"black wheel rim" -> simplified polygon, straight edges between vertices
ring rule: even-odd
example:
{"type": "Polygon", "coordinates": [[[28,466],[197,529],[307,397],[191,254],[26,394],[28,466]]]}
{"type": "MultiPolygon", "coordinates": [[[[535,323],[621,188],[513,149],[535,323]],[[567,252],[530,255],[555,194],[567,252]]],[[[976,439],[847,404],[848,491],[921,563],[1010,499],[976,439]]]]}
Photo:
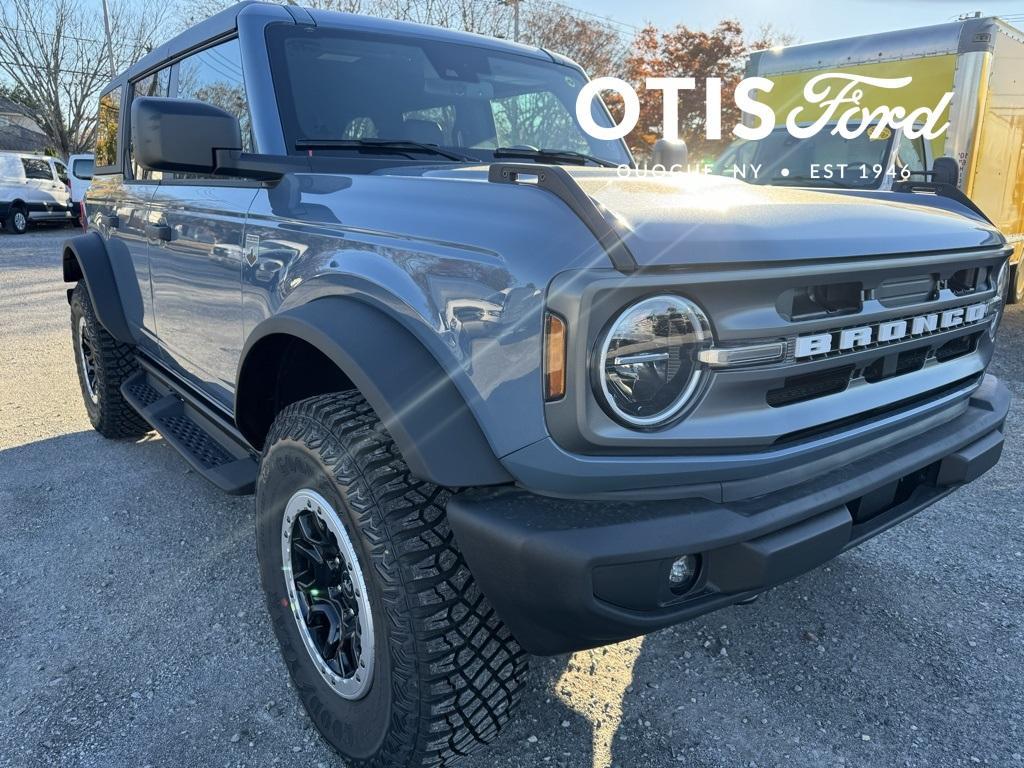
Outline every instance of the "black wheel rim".
{"type": "Polygon", "coordinates": [[[94,403],[98,402],[96,365],[95,364],[95,348],[84,317],[80,317],[78,325],[78,342],[80,363],[87,396],[94,403]]]}
{"type": "Polygon", "coordinates": [[[344,698],[355,699],[366,695],[372,676],[373,650],[373,626],[364,580],[355,551],[338,515],[327,501],[313,491],[303,490],[294,495],[287,505],[282,528],[282,556],[292,612],[305,646],[322,677],[344,698]]]}

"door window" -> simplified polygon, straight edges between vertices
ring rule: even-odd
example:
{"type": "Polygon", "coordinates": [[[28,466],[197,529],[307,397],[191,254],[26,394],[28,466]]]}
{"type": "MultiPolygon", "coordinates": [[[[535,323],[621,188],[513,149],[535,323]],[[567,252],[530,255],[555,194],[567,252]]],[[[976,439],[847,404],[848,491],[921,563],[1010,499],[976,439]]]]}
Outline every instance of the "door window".
{"type": "Polygon", "coordinates": [[[905,134],[901,134],[900,141],[897,149],[896,166],[896,179],[907,177],[911,174],[919,179],[923,179],[925,168],[923,138],[909,139],[905,134]]]}
{"type": "Polygon", "coordinates": [[[28,179],[52,181],[53,177],[48,161],[41,159],[35,159],[23,158],[22,162],[27,180],[28,179]]]}
{"type": "Polygon", "coordinates": [[[251,134],[251,121],[244,81],[238,40],[231,40],[200,52],[181,61],[178,66],[177,87],[177,98],[198,100],[218,107],[235,116],[239,121],[244,151],[250,152],[254,149],[251,134]]]}
{"type": "Polygon", "coordinates": [[[54,168],[58,179],[66,185],[70,185],[70,180],[68,175],[66,166],[62,162],[54,161],[54,168]]]}
{"type": "MultiPolygon", "coordinates": [[[[170,67],[169,67],[140,79],[132,84],[132,98],[144,96],[151,96],[166,97],[169,93],[170,67]]],[[[138,165],[135,159],[133,146],[129,146],[129,154],[133,178],[142,180],[157,179],[162,178],[162,173],[145,169],[138,165]]]]}

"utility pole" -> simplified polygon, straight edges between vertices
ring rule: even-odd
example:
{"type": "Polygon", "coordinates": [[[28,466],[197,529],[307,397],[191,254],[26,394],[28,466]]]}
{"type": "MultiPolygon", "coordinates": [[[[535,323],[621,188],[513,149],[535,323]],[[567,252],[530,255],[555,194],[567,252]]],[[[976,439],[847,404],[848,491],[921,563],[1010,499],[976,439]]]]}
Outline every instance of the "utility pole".
{"type": "Polygon", "coordinates": [[[108,0],[102,0],[103,19],[108,60],[111,80],[115,77],[117,73],[115,66],[113,54],[110,25],[109,16],[108,0]]]}
{"type": "Polygon", "coordinates": [[[515,42],[518,42],[520,37],[520,4],[523,0],[498,0],[499,5],[511,6],[513,9],[513,38],[515,42]]]}

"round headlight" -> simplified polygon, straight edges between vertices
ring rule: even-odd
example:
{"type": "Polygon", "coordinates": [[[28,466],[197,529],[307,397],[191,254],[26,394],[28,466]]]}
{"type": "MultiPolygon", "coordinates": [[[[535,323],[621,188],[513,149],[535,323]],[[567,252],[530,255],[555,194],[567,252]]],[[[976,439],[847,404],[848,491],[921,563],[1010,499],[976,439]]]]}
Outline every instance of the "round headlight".
{"type": "Polygon", "coordinates": [[[678,414],[697,390],[703,372],[697,354],[712,343],[709,323],[702,310],[691,302],[678,296],[665,295],[645,299],[628,308],[614,321],[601,342],[598,371],[601,400],[614,417],[632,426],[647,427],[664,423],[678,414]]]}

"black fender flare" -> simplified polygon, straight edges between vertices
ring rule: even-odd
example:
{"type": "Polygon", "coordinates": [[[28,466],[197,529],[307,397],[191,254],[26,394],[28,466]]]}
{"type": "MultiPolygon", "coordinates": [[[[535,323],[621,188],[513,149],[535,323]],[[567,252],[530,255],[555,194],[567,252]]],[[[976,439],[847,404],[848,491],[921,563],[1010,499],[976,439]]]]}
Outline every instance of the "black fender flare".
{"type": "Polygon", "coordinates": [[[125,316],[121,298],[107,250],[103,240],[98,233],[91,232],[66,240],[62,246],[63,281],[68,283],[84,281],[98,321],[115,339],[123,343],[134,345],[135,340],[125,316]]]}
{"type": "Polygon", "coordinates": [[[509,483],[512,479],[496,457],[468,404],[436,358],[410,331],[384,311],[359,300],[341,296],[326,296],[272,316],[259,323],[245,341],[236,380],[235,418],[240,431],[252,445],[262,448],[265,435],[260,430],[258,385],[253,384],[268,373],[260,371],[262,355],[252,353],[272,337],[292,336],[314,347],[334,363],[368,401],[395,442],[413,475],[446,488],[509,483]]]}

